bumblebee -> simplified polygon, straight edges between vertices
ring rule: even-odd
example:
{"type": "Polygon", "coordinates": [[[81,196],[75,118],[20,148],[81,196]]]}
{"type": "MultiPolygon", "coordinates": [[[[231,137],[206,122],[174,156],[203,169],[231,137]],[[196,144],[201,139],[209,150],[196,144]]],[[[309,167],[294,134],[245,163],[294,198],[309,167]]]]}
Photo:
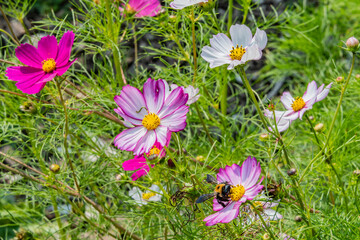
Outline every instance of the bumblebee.
{"type": "Polygon", "coordinates": [[[227,183],[228,182],[223,182],[219,183],[213,176],[209,175],[207,175],[206,182],[213,184],[216,184],[216,186],[213,193],[201,195],[196,201],[197,204],[200,203],[204,202],[209,199],[214,197],[216,198],[218,203],[224,207],[226,207],[230,200],[230,191],[232,187],[233,186],[227,183]]]}

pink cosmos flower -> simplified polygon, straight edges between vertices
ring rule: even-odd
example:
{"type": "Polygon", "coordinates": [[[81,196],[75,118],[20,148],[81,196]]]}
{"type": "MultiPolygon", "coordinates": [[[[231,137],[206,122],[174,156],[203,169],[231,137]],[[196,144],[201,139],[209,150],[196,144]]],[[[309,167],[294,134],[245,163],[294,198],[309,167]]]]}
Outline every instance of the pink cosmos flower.
{"type": "Polygon", "coordinates": [[[35,94],[41,91],[47,82],[52,80],[56,76],[60,76],[64,74],[76,59],[72,61],[69,61],[75,34],[71,31],[67,31],[63,36],[58,44],[55,36],[44,36],[38,43],[38,48],[26,43],[21,45],[15,49],[16,56],[21,62],[28,66],[12,66],[7,68],[6,75],[10,80],[17,81],[16,86],[23,92],[29,94],[35,94]]]}
{"type": "Polygon", "coordinates": [[[144,153],[148,153],[155,143],[159,142],[162,147],[166,144],[167,136],[169,132],[177,132],[183,130],[186,126],[186,116],[189,107],[185,105],[188,100],[188,96],[180,86],[170,92],[167,81],[161,79],[156,81],[149,78],[143,87],[143,92],[129,85],[123,87],[120,95],[113,98],[119,107],[113,110],[117,113],[124,119],[124,125],[129,128],[119,134],[114,141],[115,146],[122,150],[133,151],[135,155],[140,155],[144,153]]]}
{"type": "Polygon", "coordinates": [[[232,185],[230,192],[230,200],[228,204],[224,207],[220,204],[218,202],[216,198],[214,198],[213,203],[213,210],[218,212],[207,217],[204,220],[207,226],[211,226],[220,223],[227,223],[231,221],[236,218],[239,214],[239,209],[242,204],[248,200],[252,200],[262,189],[264,185],[260,185],[264,177],[261,178],[259,182],[258,181],[261,172],[261,168],[260,163],[258,163],[256,159],[249,156],[244,162],[241,167],[235,163],[231,166],[226,166],[225,169],[219,169],[219,173],[217,175],[217,180],[220,182],[226,182],[232,185]]]}
{"type": "MultiPolygon", "coordinates": [[[[184,91],[184,92],[188,94],[188,100],[186,104],[186,105],[190,105],[194,103],[199,99],[201,95],[199,93],[199,89],[197,88],[195,88],[191,85],[187,86],[186,88],[182,86],[181,87],[184,91]]],[[[170,88],[173,89],[175,89],[179,86],[175,84],[171,84],[170,88]]]]}
{"type": "Polygon", "coordinates": [[[324,99],[328,94],[333,83],[331,83],[324,88],[324,83],[318,89],[316,83],[317,82],[313,81],[309,83],[306,91],[302,97],[296,97],[295,100],[289,92],[284,92],[281,98],[281,101],[287,110],[284,115],[288,119],[293,121],[298,118],[302,119],[305,112],[313,107],[314,103],[318,102],[324,99]]]}
{"type": "MultiPolygon", "coordinates": [[[[138,155],[140,156],[136,156],[132,159],[125,161],[122,165],[124,170],[127,171],[135,171],[131,176],[132,180],[135,181],[139,178],[145,175],[147,175],[150,170],[150,168],[144,155],[138,155]]],[[[154,155],[158,158],[163,158],[165,155],[165,150],[162,145],[158,142],[155,142],[154,146],[151,149],[146,155],[150,157],[154,155]]],[[[170,142],[171,136],[171,132],[169,132],[167,138],[166,146],[168,146],[170,142]]],[[[153,163],[150,167],[154,167],[153,163]]]]}
{"type": "MultiPolygon", "coordinates": [[[[286,111],[274,111],[275,113],[276,122],[276,126],[279,132],[282,132],[288,129],[292,121],[286,117],[286,111]]],[[[265,109],[265,111],[264,115],[269,118],[271,123],[273,123],[274,115],[275,114],[271,111],[267,109],[265,109]]],[[[275,125],[272,125],[273,126],[268,128],[272,131],[275,130],[275,125]]]]}
{"type": "Polygon", "coordinates": [[[174,0],[174,1],[170,3],[170,7],[176,9],[182,9],[189,6],[201,3],[205,3],[209,1],[207,0],[174,0]]]}
{"type": "Polygon", "coordinates": [[[133,14],[136,18],[140,18],[148,16],[151,17],[158,15],[161,10],[161,5],[159,0],[129,0],[129,1],[125,6],[125,11],[123,7],[119,7],[120,11],[123,12],[133,14]]]}
{"type": "Polygon", "coordinates": [[[262,51],[265,47],[267,43],[267,37],[266,32],[261,30],[257,29],[255,34],[252,38],[252,32],[247,26],[238,24],[231,26],[230,31],[231,39],[226,35],[222,33],[215,35],[210,39],[210,43],[211,47],[207,46],[203,47],[201,55],[206,61],[210,63],[210,68],[218,67],[225,64],[229,64],[227,69],[230,70],[234,68],[235,66],[244,64],[248,61],[253,60],[259,60],[262,55],[262,51]]]}

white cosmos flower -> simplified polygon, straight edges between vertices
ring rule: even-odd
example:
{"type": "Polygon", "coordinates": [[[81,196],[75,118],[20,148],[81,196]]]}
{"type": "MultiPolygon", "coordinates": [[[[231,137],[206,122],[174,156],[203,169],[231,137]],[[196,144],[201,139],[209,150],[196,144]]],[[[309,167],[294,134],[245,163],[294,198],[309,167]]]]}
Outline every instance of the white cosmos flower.
{"type": "Polygon", "coordinates": [[[259,60],[262,55],[262,51],[265,47],[267,43],[267,36],[265,31],[257,29],[253,38],[252,36],[252,32],[247,26],[238,24],[231,26],[230,31],[231,39],[222,33],[215,35],[210,39],[210,43],[211,47],[205,46],[202,50],[201,56],[208,62],[210,63],[210,68],[218,67],[224,64],[229,64],[227,69],[230,70],[234,68],[235,66],[244,64],[248,61],[253,60],[259,60]]]}
{"type": "MultiPolygon", "coordinates": [[[[253,203],[257,209],[259,211],[265,222],[274,221],[280,220],[284,217],[272,208],[276,207],[279,204],[280,200],[273,201],[271,198],[267,198],[264,194],[260,194],[262,195],[258,195],[257,199],[268,199],[265,201],[254,201],[253,203]]],[[[251,222],[256,221],[260,219],[258,215],[254,213],[254,211],[252,208],[252,212],[255,214],[250,214],[249,217],[249,221],[251,222]]]]}
{"type": "Polygon", "coordinates": [[[170,3],[170,7],[176,9],[182,9],[189,6],[200,3],[206,3],[209,1],[207,0],[174,0],[174,1],[170,3]]]}
{"type": "MultiPolygon", "coordinates": [[[[286,116],[287,112],[285,111],[274,111],[275,113],[276,122],[276,126],[279,132],[282,132],[288,129],[292,121],[288,118],[286,116]]],[[[275,114],[271,111],[267,109],[265,109],[265,111],[264,115],[269,118],[271,123],[273,123],[274,115],[275,114]]],[[[273,131],[275,128],[276,130],[275,125],[271,125],[273,126],[269,127],[269,130],[273,131]]]]}
{"type": "Polygon", "coordinates": [[[137,187],[133,187],[129,192],[129,196],[133,198],[138,205],[146,205],[149,201],[153,201],[157,202],[161,201],[161,199],[162,195],[158,194],[160,193],[160,187],[154,184],[149,188],[152,191],[143,192],[137,187]]]}
{"type": "MultiPolygon", "coordinates": [[[[184,91],[184,93],[188,94],[188,100],[186,104],[186,105],[190,105],[198,100],[201,95],[199,93],[199,89],[197,88],[195,88],[191,85],[189,85],[189,86],[185,88],[182,86],[181,87],[184,91]]],[[[179,86],[175,84],[171,84],[170,86],[171,90],[175,89],[179,86]]]]}

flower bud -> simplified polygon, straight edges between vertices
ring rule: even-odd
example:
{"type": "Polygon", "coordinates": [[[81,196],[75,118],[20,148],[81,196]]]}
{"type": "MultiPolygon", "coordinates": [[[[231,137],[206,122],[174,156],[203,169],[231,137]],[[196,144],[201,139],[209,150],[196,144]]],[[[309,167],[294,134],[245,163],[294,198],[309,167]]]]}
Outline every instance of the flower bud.
{"type": "Polygon", "coordinates": [[[302,217],[300,216],[296,216],[294,220],[297,222],[301,222],[302,221],[302,217]]]}
{"type": "Polygon", "coordinates": [[[297,171],[295,168],[292,168],[288,170],[287,173],[289,176],[295,175],[297,171]]]}
{"type": "Polygon", "coordinates": [[[125,176],[124,173],[119,173],[118,175],[117,173],[115,177],[116,181],[119,181],[125,176]]]}
{"type": "Polygon", "coordinates": [[[276,109],[274,104],[272,103],[270,103],[267,108],[269,109],[267,110],[274,111],[276,109]]]}
{"type": "Polygon", "coordinates": [[[319,123],[315,125],[314,130],[317,132],[321,132],[324,128],[324,124],[323,123],[319,123]]]}
{"type": "Polygon", "coordinates": [[[200,162],[204,161],[204,156],[200,155],[195,158],[197,162],[198,161],[200,162]]]}
{"type": "Polygon", "coordinates": [[[338,83],[342,83],[344,81],[344,77],[342,76],[338,76],[340,77],[337,77],[335,81],[338,83]]]}
{"type": "Polygon", "coordinates": [[[350,51],[354,52],[358,49],[359,45],[359,40],[354,37],[350,37],[348,40],[347,38],[346,45],[350,51]]]}
{"type": "Polygon", "coordinates": [[[360,80],[360,74],[356,74],[355,77],[356,80],[360,80]]]}
{"type": "Polygon", "coordinates": [[[271,239],[271,238],[268,233],[265,233],[262,237],[263,240],[267,240],[271,239]]]}
{"type": "Polygon", "coordinates": [[[354,169],[353,174],[358,177],[360,176],[360,170],[358,169],[356,170],[355,171],[354,169]]]}
{"type": "Polygon", "coordinates": [[[315,119],[314,118],[313,116],[309,116],[309,118],[311,121],[315,119]]]}
{"type": "Polygon", "coordinates": [[[28,101],[24,102],[21,106],[20,104],[20,110],[24,112],[31,113],[31,114],[36,112],[37,110],[35,105],[30,101],[28,101]]]}
{"type": "Polygon", "coordinates": [[[57,164],[51,164],[51,166],[49,168],[52,172],[56,174],[57,173],[60,171],[60,166],[57,164]]]}
{"type": "Polygon", "coordinates": [[[269,139],[269,135],[266,133],[264,133],[260,135],[260,139],[261,141],[265,141],[269,139]]]}

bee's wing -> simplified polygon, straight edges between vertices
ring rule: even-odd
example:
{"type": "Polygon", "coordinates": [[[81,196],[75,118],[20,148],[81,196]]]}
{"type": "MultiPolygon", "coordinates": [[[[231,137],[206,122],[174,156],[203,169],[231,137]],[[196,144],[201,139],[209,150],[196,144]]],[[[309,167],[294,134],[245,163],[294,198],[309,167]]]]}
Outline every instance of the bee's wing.
{"type": "Polygon", "coordinates": [[[215,193],[210,193],[212,194],[205,194],[199,197],[196,201],[196,203],[200,203],[204,202],[209,199],[215,197],[215,193]]]}
{"type": "Polygon", "coordinates": [[[211,175],[207,174],[207,176],[206,180],[208,183],[217,184],[218,183],[216,179],[211,175]]]}

